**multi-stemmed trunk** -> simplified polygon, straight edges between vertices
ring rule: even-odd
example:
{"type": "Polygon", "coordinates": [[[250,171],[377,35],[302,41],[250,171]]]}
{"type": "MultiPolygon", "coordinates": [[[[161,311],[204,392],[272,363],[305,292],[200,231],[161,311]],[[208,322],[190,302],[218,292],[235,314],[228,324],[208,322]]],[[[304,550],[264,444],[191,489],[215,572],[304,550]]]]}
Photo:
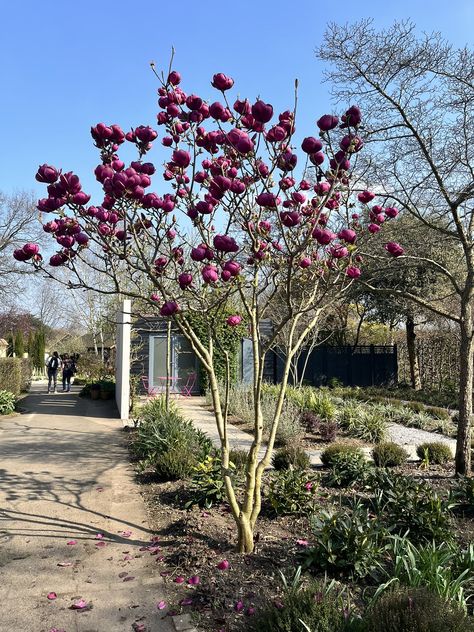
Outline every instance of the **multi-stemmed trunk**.
{"type": "Polygon", "coordinates": [[[412,315],[410,313],[406,318],[405,324],[406,332],[406,339],[410,373],[410,377],[412,388],[416,391],[421,390],[421,380],[418,359],[416,349],[416,342],[415,323],[412,315]]]}
{"type": "Polygon", "coordinates": [[[456,451],[456,474],[460,475],[469,476],[471,471],[471,431],[473,408],[473,399],[472,395],[474,371],[474,328],[471,290],[464,298],[461,308],[460,334],[461,334],[460,351],[459,412],[456,451]]]}

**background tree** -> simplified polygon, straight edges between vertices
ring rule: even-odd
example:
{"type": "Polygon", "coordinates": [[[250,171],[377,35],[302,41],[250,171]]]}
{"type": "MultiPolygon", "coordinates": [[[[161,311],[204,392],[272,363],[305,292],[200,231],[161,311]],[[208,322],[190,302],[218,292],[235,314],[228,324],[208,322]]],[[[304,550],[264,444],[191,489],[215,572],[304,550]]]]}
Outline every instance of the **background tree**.
{"type": "Polygon", "coordinates": [[[231,107],[227,95],[234,81],[221,73],[214,75],[212,84],[223,100],[209,103],[195,94],[186,95],[180,87],[180,74],[174,71],[161,79],[158,121],[166,129],[162,144],[170,150],[163,175],[171,190],[162,196],[146,192],[156,168],[144,160],[158,134],[151,127],[139,126],[126,134],[116,125],[97,124],[91,131],[102,160],[94,171],[106,195],[99,206],[86,206],[90,200],[76,175],[43,164],[35,177],[48,185],[48,196],[37,204],[54,217],[43,226],[61,248],[44,267],[37,248],[27,244],[13,254],[18,260],[26,259],[52,277],[58,278],[70,288],[80,288],[112,295],[122,294],[156,307],[163,318],[170,318],[190,343],[207,374],[221,446],[222,473],[230,508],[238,530],[238,548],[242,553],[253,550],[255,525],[260,512],[262,475],[270,463],[293,357],[332,304],[360,274],[356,241],[364,226],[355,210],[350,178],[351,160],[363,144],[357,135],[362,113],[355,107],[345,112],[341,130],[337,116],[325,115],[318,120],[320,138],[306,136],[297,154],[292,141],[295,128],[295,108],[281,113],[271,126],[273,106],[262,101],[237,100],[231,107]],[[229,328],[246,322],[253,349],[253,381],[254,415],[253,440],[247,458],[243,497],[237,493],[230,472],[227,421],[230,369],[227,357],[224,390],[220,391],[214,358],[216,321],[225,319],[229,328]],[[262,391],[265,357],[279,339],[287,352],[282,375],[263,458],[258,457],[263,441],[262,391]],[[313,164],[318,174],[315,188],[294,173],[299,156],[306,168],[313,164]],[[139,158],[126,167],[116,152],[126,140],[137,148],[139,158]],[[201,337],[192,322],[197,314],[206,319],[207,335],[201,337]],[[262,330],[261,321],[270,318],[275,322],[271,331],[262,330]],[[86,268],[100,275],[100,284],[93,284],[86,268]],[[272,305],[278,293],[282,309],[277,315],[272,305]],[[225,317],[229,305],[241,306],[235,314],[225,317]]]}
{"type": "MultiPolygon", "coordinates": [[[[459,419],[456,455],[456,473],[470,474],[474,333],[474,211],[474,55],[468,48],[455,49],[437,33],[418,36],[411,22],[396,23],[386,30],[376,31],[368,19],[351,25],[331,25],[317,54],[331,65],[326,76],[332,85],[336,98],[344,101],[357,99],[367,113],[366,128],[368,158],[360,164],[361,172],[384,196],[385,204],[397,203],[420,222],[437,232],[439,241],[445,249],[459,251],[463,260],[464,274],[456,276],[435,258],[425,257],[425,263],[444,276],[458,300],[459,310],[446,309],[414,289],[409,292],[393,290],[394,296],[404,296],[417,304],[457,323],[460,333],[459,419]]],[[[409,256],[416,258],[417,252],[407,252],[409,256]]]]}
{"type": "Polygon", "coordinates": [[[20,330],[16,332],[14,345],[14,349],[16,357],[22,358],[25,351],[23,334],[21,328],[20,330]]]}

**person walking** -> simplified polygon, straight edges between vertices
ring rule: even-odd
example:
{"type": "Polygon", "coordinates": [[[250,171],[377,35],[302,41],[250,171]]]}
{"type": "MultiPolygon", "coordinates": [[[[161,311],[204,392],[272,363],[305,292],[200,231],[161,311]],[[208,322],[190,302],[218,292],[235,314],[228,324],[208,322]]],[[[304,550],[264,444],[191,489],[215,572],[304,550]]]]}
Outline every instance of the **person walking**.
{"type": "Polygon", "coordinates": [[[57,377],[58,369],[60,368],[61,362],[57,351],[54,351],[52,355],[48,359],[46,365],[47,369],[48,381],[48,393],[52,392],[56,392],[57,382],[57,377]]]}
{"type": "Polygon", "coordinates": [[[63,388],[63,392],[70,392],[71,384],[71,379],[75,372],[75,366],[74,357],[70,357],[67,353],[63,357],[62,380],[63,388]]]}

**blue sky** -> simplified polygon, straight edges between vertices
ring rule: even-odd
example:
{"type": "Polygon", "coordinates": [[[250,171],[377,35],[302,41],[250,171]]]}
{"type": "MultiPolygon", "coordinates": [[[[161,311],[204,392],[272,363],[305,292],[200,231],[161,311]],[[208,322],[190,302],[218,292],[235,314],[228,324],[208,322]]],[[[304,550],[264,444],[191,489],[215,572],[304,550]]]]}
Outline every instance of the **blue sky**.
{"type": "Polygon", "coordinates": [[[474,2],[470,0],[419,0],[342,2],[243,0],[238,2],[142,0],[136,3],[119,0],[112,2],[32,0],[3,3],[0,30],[0,118],[2,150],[0,154],[0,190],[34,189],[40,195],[44,188],[33,180],[37,167],[43,161],[79,174],[87,192],[97,191],[92,172],[99,159],[89,133],[90,126],[100,121],[119,124],[126,129],[141,124],[155,125],[157,83],[148,65],[153,59],[158,67],[167,67],[171,46],[176,48],[174,67],[183,74],[183,90],[216,100],[219,94],[209,86],[214,72],[223,72],[235,78],[235,93],[252,99],[258,95],[282,110],[292,106],[294,77],[300,82],[298,130],[302,136],[314,133],[316,119],[330,109],[329,87],[321,82],[323,67],[315,58],[314,49],[321,42],[326,22],[352,21],[365,17],[374,17],[376,26],[388,26],[394,19],[413,18],[420,31],[439,30],[456,45],[471,43],[474,24],[474,2]]]}

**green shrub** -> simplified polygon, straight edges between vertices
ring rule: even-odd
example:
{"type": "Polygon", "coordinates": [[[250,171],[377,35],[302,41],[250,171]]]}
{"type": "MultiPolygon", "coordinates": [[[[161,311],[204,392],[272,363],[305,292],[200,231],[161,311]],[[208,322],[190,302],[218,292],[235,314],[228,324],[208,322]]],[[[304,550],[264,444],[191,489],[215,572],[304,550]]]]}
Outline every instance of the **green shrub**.
{"type": "Polygon", "coordinates": [[[334,590],[325,590],[321,583],[313,583],[309,586],[291,589],[286,591],[279,607],[272,604],[257,615],[251,623],[246,622],[245,630],[255,632],[304,632],[308,629],[312,632],[347,632],[350,628],[347,619],[347,612],[342,596],[334,590]]]}
{"type": "Polygon", "coordinates": [[[7,357],[5,358],[0,358],[0,390],[9,391],[15,395],[19,395],[22,389],[23,382],[22,375],[22,365],[19,358],[7,357]]]}
{"type": "Polygon", "coordinates": [[[393,467],[402,465],[408,460],[408,453],[400,446],[392,442],[384,442],[373,448],[372,453],[372,457],[376,466],[379,467],[393,467]]]}
{"type": "Polygon", "coordinates": [[[310,467],[310,458],[303,448],[294,445],[291,445],[278,449],[274,454],[272,460],[273,467],[277,470],[282,470],[292,468],[305,470],[310,467]]]}
{"type": "Polygon", "coordinates": [[[433,406],[427,406],[425,411],[434,418],[440,420],[444,420],[449,421],[451,420],[451,416],[449,412],[446,408],[437,407],[433,406]]]}
{"type": "Polygon", "coordinates": [[[413,542],[434,541],[438,542],[449,541],[453,538],[452,527],[451,504],[438,496],[428,484],[422,481],[418,482],[409,477],[393,474],[386,470],[379,469],[368,476],[367,487],[376,493],[371,502],[372,508],[391,532],[402,536],[409,532],[407,537],[413,542]]]}
{"type": "Polygon", "coordinates": [[[140,462],[141,469],[152,467],[158,475],[166,479],[184,478],[190,475],[197,464],[215,451],[212,442],[203,432],[195,428],[192,423],[181,415],[173,403],[168,412],[163,398],[154,398],[141,409],[138,428],[132,446],[132,453],[140,462]]]}
{"type": "Polygon", "coordinates": [[[32,372],[32,363],[30,358],[18,358],[20,365],[20,388],[21,392],[27,392],[31,386],[32,372]]]}
{"type": "Polygon", "coordinates": [[[314,433],[318,432],[321,420],[317,414],[310,410],[306,410],[301,413],[300,417],[300,421],[301,425],[305,428],[307,432],[314,433]]]}
{"type": "Polygon", "coordinates": [[[409,409],[416,413],[425,412],[425,406],[423,403],[415,401],[410,401],[405,404],[409,409]]]}
{"type": "Polygon", "coordinates": [[[418,547],[410,542],[407,538],[396,536],[389,538],[391,548],[390,552],[391,562],[385,570],[389,582],[378,588],[377,593],[398,584],[412,588],[426,587],[448,602],[454,602],[465,611],[472,597],[472,592],[466,592],[466,589],[472,588],[472,571],[474,567],[474,550],[472,544],[467,551],[461,551],[457,545],[450,543],[442,543],[438,545],[434,542],[424,544],[418,547]]]}
{"type": "Polygon", "coordinates": [[[311,513],[314,509],[314,503],[315,495],[318,485],[314,477],[302,470],[291,470],[272,471],[267,497],[270,504],[274,511],[278,515],[305,515],[311,513]]]}
{"type": "Polygon", "coordinates": [[[387,425],[384,407],[380,405],[374,405],[363,403],[359,403],[352,401],[347,401],[341,409],[339,420],[340,425],[352,436],[373,443],[378,443],[384,440],[387,434],[387,425]]]}
{"type": "MultiPolygon", "coordinates": [[[[202,507],[211,508],[214,504],[223,502],[226,498],[226,493],[222,469],[222,462],[220,458],[216,457],[208,456],[205,460],[197,464],[193,469],[193,474],[189,484],[188,491],[191,499],[186,503],[186,507],[196,504],[202,507]]],[[[235,470],[235,466],[231,464],[230,470],[235,470]]]]}
{"type": "Polygon", "coordinates": [[[365,617],[360,631],[367,632],[434,632],[472,632],[474,628],[472,620],[468,619],[462,611],[455,606],[451,606],[443,599],[426,588],[416,589],[398,589],[384,595],[378,599],[365,617]]]}
{"type": "Polygon", "coordinates": [[[340,443],[336,443],[332,445],[327,447],[321,454],[321,460],[324,466],[332,466],[336,455],[343,454],[359,454],[363,456],[363,452],[359,447],[352,444],[340,443]]]}
{"type": "Polygon", "coordinates": [[[332,456],[332,465],[330,470],[325,477],[325,484],[332,487],[346,487],[354,483],[363,484],[371,467],[368,463],[364,455],[360,452],[341,452],[332,456]]]}
{"type": "Polygon", "coordinates": [[[313,516],[311,521],[312,539],[315,543],[312,547],[306,548],[303,553],[305,566],[317,572],[325,571],[337,574],[341,573],[361,578],[365,577],[380,569],[384,551],[386,532],[368,508],[358,502],[353,504],[350,512],[346,507],[334,512],[322,511],[319,515],[313,516]]]}
{"type": "Polygon", "coordinates": [[[460,507],[465,511],[470,512],[474,511],[474,478],[468,477],[462,477],[457,483],[457,484],[451,492],[450,497],[456,505],[460,507]]]}
{"type": "Polygon", "coordinates": [[[418,446],[416,450],[417,455],[421,459],[427,458],[430,463],[437,464],[443,464],[453,459],[453,456],[450,447],[446,443],[440,442],[427,442],[418,446]]]}
{"type": "Polygon", "coordinates": [[[0,415],[8,415],[14,412],[16,399],[15,395],[9,391],[1,390],[0,393],[0,415]]]}

